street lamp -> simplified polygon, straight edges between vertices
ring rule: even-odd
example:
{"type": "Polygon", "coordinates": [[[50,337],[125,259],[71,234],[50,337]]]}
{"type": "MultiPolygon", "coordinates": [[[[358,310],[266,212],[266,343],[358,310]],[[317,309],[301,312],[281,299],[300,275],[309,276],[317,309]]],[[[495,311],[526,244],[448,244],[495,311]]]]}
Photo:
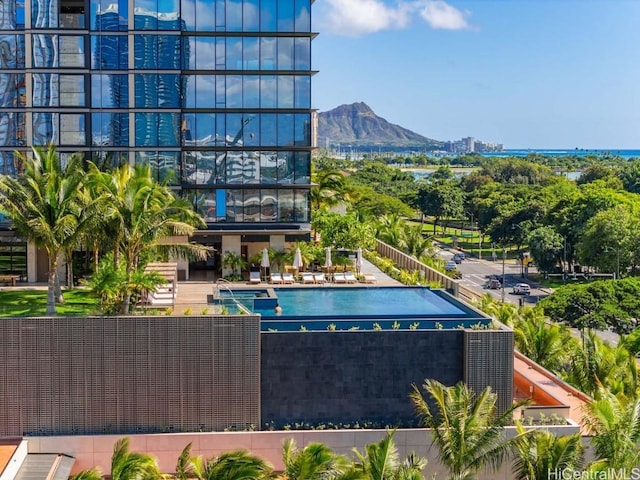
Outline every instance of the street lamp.
{"type": "Polygon", "coordinates": [[[503,248],[502,270],[501,287],[501,302],[504,303],[505,299],[505,270],[506,252],[506,248],[503,248]]]}
{"type": "Polygon", "coordinates": [[[615,280],[619,279],[620,267],[620,250],[612,247],[611,247],[606,246],[604,250],[605,253],[609,253],[607,252],[612,251],[617,254],[616,255],[616,271],[614,275],[614,280],[615,280]]]}

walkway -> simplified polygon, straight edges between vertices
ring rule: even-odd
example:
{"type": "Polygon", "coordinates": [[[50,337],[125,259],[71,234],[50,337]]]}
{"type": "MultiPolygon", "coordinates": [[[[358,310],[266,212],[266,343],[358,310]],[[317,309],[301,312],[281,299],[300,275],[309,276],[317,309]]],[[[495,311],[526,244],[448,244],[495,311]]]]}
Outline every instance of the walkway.
{"type": "MultiPolygon", "coordinates": [[[[178,283],[177,297],[174,311],[179,314],[189,309],[192,315],[196,315],[200,313],[208,307],[207,297],[211,295],[221,285],[216,282],[210,281],[183,281],[178,283]]],[[[398,286],[402,284],[387,275],[370,262],[363,258],[362,274],[371,274],[375,276],[376,280],[375,284],[368,284],[358,283],[352,284],[342,283],[338,284],[332,283],[326,283],[322,285],[343,288],[349,288],[361,286],[398,286]]],[[[247,281],[239,282],[224,282],[223,285],[227,285],[232,288],[255,288],[264,287],[291,288],[312,287],[321,288],[321,285],[313,284],[302,284],[298,282],[291,284],[279,284],[275,285],[265,282],[258,284],[251,284],[247,281]]]]}

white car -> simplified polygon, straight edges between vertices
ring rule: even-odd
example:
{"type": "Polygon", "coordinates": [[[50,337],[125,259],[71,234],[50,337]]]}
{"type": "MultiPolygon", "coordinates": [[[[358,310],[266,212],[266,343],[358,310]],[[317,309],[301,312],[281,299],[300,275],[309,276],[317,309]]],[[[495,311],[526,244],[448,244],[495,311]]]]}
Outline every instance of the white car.
{"type": "Polygon", "coordinates": [[[456,270],[456,263],[452,260],[446,264],[445,269],[447,271],[451,271],[456,270]]]}
{"type": "Polygon", "coordinates": [[[518,283],[513,286],[513,294],[525,295],[529,295],[531,292],[530,286],[528,284],[524,283],[518,283]]]}

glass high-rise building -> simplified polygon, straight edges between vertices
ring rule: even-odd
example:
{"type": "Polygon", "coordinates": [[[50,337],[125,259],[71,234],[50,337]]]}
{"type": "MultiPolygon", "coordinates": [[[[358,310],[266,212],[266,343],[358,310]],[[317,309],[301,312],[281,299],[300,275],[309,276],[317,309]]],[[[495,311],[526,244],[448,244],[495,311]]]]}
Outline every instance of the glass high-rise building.
{"type": "MultiPolygon", "coordinates": [[[[310,160],[313,143],[311,96],[311,4],[311,0],[27,0],[0,1],[0,173],[20,174],[13,151],[29,151],[31,146],[54,142],[62,156],[79,151],[104,168],[123,163],[151,165],[159,181],[166,181],[204,217],[209,227],[196,235],[196,241],[212,245],[219,252],[230,250],[247,256],[264,247],[284,248],[287,242],[309,237],[310,160]]],[[[216,258],[198,267],[214,267],[216,258]]]]}

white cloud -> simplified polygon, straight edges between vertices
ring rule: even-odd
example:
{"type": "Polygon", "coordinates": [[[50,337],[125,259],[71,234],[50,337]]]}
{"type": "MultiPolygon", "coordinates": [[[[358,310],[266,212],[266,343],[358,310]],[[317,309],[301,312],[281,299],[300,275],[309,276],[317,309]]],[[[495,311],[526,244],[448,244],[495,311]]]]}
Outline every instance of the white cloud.
{"type": "Polygon", "coordinates": [[[453,30],[470,28],[467,20],[470,15],[469,11],[462,11],[450,5],[443,0],[400,0],[392,7],[388,5],[382,0],[325,0],[316,4],[316,17],[319,21],[320,31],[329,31],[336,34],[351,36],[359,36],[386,30],[406,28],[417,13],[432,29],[444,29],[453,30]]]}
{"type": "Polygon", "coordinates": [[[323,29],[339,34],[351,36],[357,36],[385,30],[405,27],[409,22],[412,7],[406,3],[402,3],[396,8],[389,7],[379,0],[326,0],[326,4],[322,24],[323,29]]]}
{"type": "Polygon", "coordinates": [[[434,29],[458,30],[471,28],[466,20],[470,14],[468,11],[462,11],[450,5],[443,0],[428,0],[420,10],[420,14],[425,21],[434,29]]]}

